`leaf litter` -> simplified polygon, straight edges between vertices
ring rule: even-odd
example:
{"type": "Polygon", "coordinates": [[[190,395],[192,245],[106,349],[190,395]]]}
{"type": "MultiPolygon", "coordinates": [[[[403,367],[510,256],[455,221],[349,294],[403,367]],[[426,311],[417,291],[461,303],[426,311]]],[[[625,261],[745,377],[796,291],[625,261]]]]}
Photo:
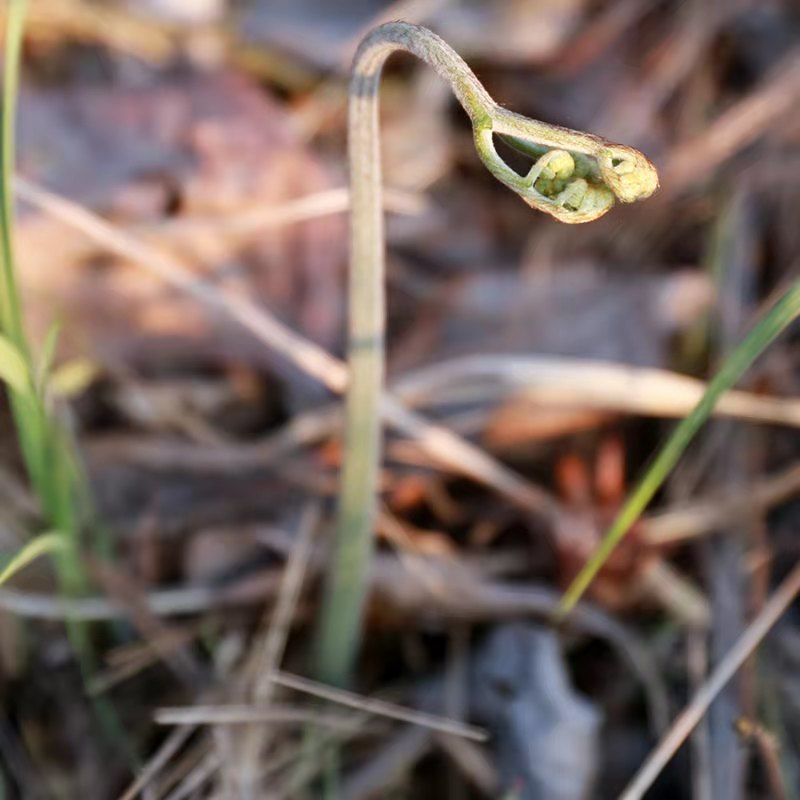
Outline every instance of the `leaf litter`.
{"type": "MultiPolygon", "coordinates": [[[[20,172],[175,258],[218,291],[250,300],[311,341],[338,355],[343,342],[346,196],[344,190],[344,74],[355,36],[382,13],[410,13],[451,39],[508,108],[641,144],[662,168],[662,191],[642,208],[622,208],[595,225],[566,230],[507,201],[468,159],[468,130],[427,74],[407,61],[391,66],[384,87],[386,172],[391,187],[403,191],[390,215],[389,350],[393,391],[438,368],[442,390],[425,398],[424,409],[545,497],[545,515],[431,457],[411,438],[391,435],[383,477],[383,533],[357,686],[360,694],[488,730],[489,742],[463,744],[335,706],[327,710],[350,728],[325,732],[322,743],[342,741],[344,797],[369,797],[403,791],[423,796],[616,797],[634,773],[669,714],[687,702],[685,646],[702,609],[706,626],[736,639],[795,560],[797,434],[778,423],[734,423],[749,434],[723,457],[748,464],[722,481],[706,467],[716,448],[713,431],[695,449],[570,628],[544,628],[563,588],[598,536],[623,487],[640,473],[668,426],[661,411],[593,404],[579,384],[548,408],[517,363],[595,364],[707,378],[719,347],[718,307],[732,259],[711,270],[708,255],[729,195],[748,190],[751,214],[729,236],[747,239],[745,321],[793,272],[800,256],[792,209],[798,204],[796,35],[799,24],[790,3],[736,4],[710,15],[702,3],[469,3],[251,3],[240,16],[224,2],[207,18],[187,20],[155,2],[115,38],[88,24],[95,2],[72,0],[72,15],[44,15],[32,0],[20,121],[20,172]],[[715,570],[744,591],[745,619],[725,617],[703,537],[737,537],[743,552],[715,570]],[[444,367],[471,358],[491,367],[493,378],[444,380],[444,367]],[[513,391],[500,386],[501,365],[517,377],[513,391]],[[565,756],[586,754],[565,782],[565,756]],[[298,218],[290,204],[319,196],[298,218]]],[[[22,204],[17,243],[28,315],[41,341],[57,307],[63,327],[57,362],[81,355],[96,365],[71,409],[113,561],[95,573],[96,595],[62,604],[49,571],[37,561],[0,591],[5,716],[0,741],[11,796],[33,797],[58,780],[66,796],[118,797],[133,779],[125,749],[137,752],[151,796],[226,796],[243,749],[257,743],[263,780],[279,796],[315,796],[320,764],[303,756],[302,726],[287,724],[245,741],[210,723],[167,738],[153,718],[160,707],[220,708],[244,702],[253,659],[309,500],[321,502],[321,522],[283,634],[282,671],[304,674],[339,466],[338,422],[325,389],[216,312],[48,215],[22,204]],[[95,630],[106,689],[125,727],[121,742],[102,739],[59,620],[70,610],[121,621],[95,630]],[[10,614],[32,615],[24,637],[10,614]]],[[[748,773],[730,771],[731,797],[757,797],[800,769],[790,738],[797,727],[796,615],[788,614],[769,637],[764,656],[702,731],[715,748],[746,747],[748,773]],[[730,734],[740,718],[768,737],[730,734]]],[[[790,335],[754,367],[745,389],[755,405],[797,397],[796,347],[790,335]]],[[[668,766],[652,796],[688,797],[693,781],[722,779],[692,752],[690,767],[668,766]]],[[[9,481],[10,517],[0,519],[5,543],[35,529],[36,514],[9,481]]],[[[325,718],[315,705],[274,686],[276,710],[291,705],[297,719],[325,718]]],[[[19,474],[8,426],[0,441],[4,473],[19,474]]],[[[109,3],[104,12],[130,17],[130,4],[109,3]]]]}

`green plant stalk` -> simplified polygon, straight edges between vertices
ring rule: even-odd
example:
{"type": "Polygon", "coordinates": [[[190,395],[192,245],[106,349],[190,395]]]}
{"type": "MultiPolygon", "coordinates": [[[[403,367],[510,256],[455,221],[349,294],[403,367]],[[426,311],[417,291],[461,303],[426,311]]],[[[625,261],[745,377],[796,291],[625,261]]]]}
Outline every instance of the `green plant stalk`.
{"type": "Polygon", "coordinates": [[[13,173],[15,158],[15,134],[17,91],[23,30],[27,0],[9,0],[5,46],[3,86],[2,126],[0,133],[0,170],[4,176],[0,199],[0,211],[3,221],[0,243],[2,250],[2,289],[0,293],[0,325],[10,340],[24,353],[27,349],[22,322],[22,317],[14,265],[12,232],[10,224],[13,218],[13,197],[7,177],[13,173]]]}
{"type": "MultiPolygon", "coordinates": [[[[83,521],[80,509],[87,508],[88,493],[72,442],[49,406],[48,387],[49,367],[55,347],[56,331],[49,335],[38,370],[25,334],[21,302],[16,280],[13,241],[14,208],[11,184],[15,161],[15,139],[14,132],[19,74],[19,63],[26,5],[25,0],[9,0],[5,38],[2,120],[0,127],[0,259],[0,331],[17,354],[25,373],[14,385],[8,383],[10,403],[23,460],[32,486],[38,498],[47,527],[52,533],[32,540],[25,545],[12,563],[23,565],[31,554],[51,553],[55,559],[61,591],[68,595],[77,595],[85,591],[87,580],[80,560],[79,541],[83,521]]],[[[67,618],[66,625],[68,636],[85,681],[91,674],[95,665],[87,625],[67,618]]],[[[102,698],[93,698],[92,702],[105,733],[117,741],[127,753],[129,747],[112,709],[102,698]]]]}
{"type": "MultiPolygon", "coordinates": [[[[0,272],[0,331],[24,364],[26,375],[16,388],[7,382],[12,412],[25,467],[51,533],[36,538],[27,543],[12,562],[15,569],[39,554],[50,553],[56,560],[61,591],[74,596],[85,591],[87,582],[80,558],[80,536],[86,511],[90,506],[88,489],[73,442],[50,407],[48,393],[48,381],[58,331],[52,329],[37,366],[24,331],[22,307],[16,279],[13,242],[14,206],[11,182],[15,163],[15,125],[21,49],[27,0],[9,0],[6,19],[2,115],[0,123],[0,272]]],[[[85,681],[94,670],[94,659],[87,624],[67,618],[67,633],[85,681]]],[[[117,742],[132,764],[136,763],[125,732],[111,706],[102,698],[92,697],[92,704],[106,736],[117,742]]],[[[11,569],[2,576],[9,577],[11,569]]]]}
{"type": "Polygon", "coordinates": [[[385,311],[385,264],[378,114],[378,91],[383,64],[394,51],[405,50],[431,65],[448,83],[472,122],[477,153],[490,172],[531,206],[567,223],[584,223],[604,215],[616,201],[630,202],[650,196],[659,184],[654,166],[638,151],[588,134],[526,118],[497,106],[463,60],[443,40],[425,28],[403,23],[389,23],[375,29],[364,38],[355,57],[349,93],[348,140],[351,196],[349,322],[349,381],[346,400],[344,466],[334,553],[322,612],[316,674],[320,680],[337,685],[347,684],[358,647],[372,551],[377,498],[377,480],[381,449],[380,407],[384,370],[385,311]],[[527,175],[518,175],[496,152],[493,135],[512,137],[516,145],[528,145],[538,159],[527,175]]]}
{"type": "Polygon", "coordinates": [[[21,300],[16,278],[13,241],[14,207],[11,179],[14,170],[16,146],[15,129],[20,60],[26,5],[26,0],[10,0],[5,36],[2,119],[0,130],[0,253],[3,259],[0,274],[0,327],[10,343],[16,348],[25,364],[28,374],[27,386],[23,389],[9,387],[10,401],[21,450],[29,477],[41,504],[48,527],[66,537],[71,546],[60,549],[58,556],[62,584],[67,591],[76,592],[83,586],[84,582],[77,555],[77,538],[80,526],[76,506],[76,464],[72,450],[58,422],[48,409],[45,382],[36,380],[37,373],[24,328],[21,300]]]}
{"type": "Polygon", "coordinates": [[[642,513],[675,466],[697,432],[708,419],[721,396],[735,385],[760,355],[800,314],[800,281],[796,281],[781,297],[726,359],[692,412],[679,423],[625,503],[594,553],[564,594],[560,609],[562,617],[574,607],[615,548],[642,513]]]}
{"type": "MultiPolygon", "coordinates": [[[[15,161],[16,141],[15,130],[21,49],[27,0],[10,0],[8,9],[4,59],[2,121],[0,129],[0,250],[2,257],[0,292],[0,328],[26,361],[30,362],[29,348],[23,327],[21,304],[14,265],[13,232],[14,203],[10,183],[15,161]]],[[[42,423],[40,411],[27,395],[12,389],[10,396],[12,411],[24,460],[36,492],[41,496],[45,488],[45,463],[43,459],[42,423]]]]}

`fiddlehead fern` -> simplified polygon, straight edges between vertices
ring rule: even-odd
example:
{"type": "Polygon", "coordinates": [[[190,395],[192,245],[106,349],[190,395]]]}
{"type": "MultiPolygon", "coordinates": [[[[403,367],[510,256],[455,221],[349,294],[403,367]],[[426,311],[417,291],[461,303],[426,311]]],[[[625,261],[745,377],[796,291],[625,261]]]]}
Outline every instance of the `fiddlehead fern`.
{"type": "Polygon", "coordinates": [[[625,203],[648,197],[659,186],[655,168],[639,151],[594,136],[533,120],[501,108],[490,96],[467,65],[443,40],[425,28],[397,22],[379,26],[365,37],[355,56],[349,95],[348,142],[351,190],[349,324],[349,356],[350,374],[346,402],[344,469],[335,549],[323,612],[317,671],[320,679],[337,684],[346,683],[357,647],[373,537],[380,444],[380,402],[384,370],[385,265],[377,98],[381,72],[387,57],[402,49],[428,63],[447,81],[472,122],[477,153],[489,171],[531,206],[567,223],[589,222],[605,214],[617,199],[625,203]],[[526,176],[516,173],[496,152],[493,136],[505,136],[513,145],[537,159],[526,176]]]}

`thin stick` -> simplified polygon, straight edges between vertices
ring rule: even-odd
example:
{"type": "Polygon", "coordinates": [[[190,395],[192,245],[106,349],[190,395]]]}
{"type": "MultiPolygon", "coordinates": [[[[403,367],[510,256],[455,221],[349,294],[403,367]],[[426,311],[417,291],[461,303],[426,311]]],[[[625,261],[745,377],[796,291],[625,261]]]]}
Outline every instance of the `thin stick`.
{"type": "MultiPolygon", "coordinates": [[[[320,525],[321,509],[319,501],[312,501],[306,508],[299,523],[291,551],[285,566],[277,600],[264,633],[257,637],[247,671],[253,680],[252,697],[253,702],[268,710],[275,685],[269,678],[280,667],[303,582],[312,553],[314,535],[320,525]]],[[[244,730],[237,772],[237,779],[245,796],[256,796],[260,754],[266,750],[271,730],[265,725],[254,725],[244,730]]]]}
{"type": "MultiPolygon", "coordinates": [[[[128,619],[130,612],[126,608],[103,597],[68,598],[46,594],[0,588],[0,609],[24,617],[58,621],[69,619],[86,622],[122,619],[128,619]]],[[[235,584],[230,587],[190,586],[154,591],[145,595],[143,601],[150,612],[162,616],[180,616],[201,613],[210,609],[228,607],[263,599],[274,594],[279,580],[273,575],[266,575],[264,583],[246,593],[239,592],[235,584]]]]}
{"type": "Polygon", "coordinates": [[[378,699],[365,697],[313,681],[302,677],[281,672],[276,672],[271,676],[273,681],[283,686],[348,707],[361,711],[429,728],[438,731],[478,741],[485,741],[488,737],[487,733],[482,729],[378,699]]]}
{"type": "MultiPolygon", "coordinates": [[[[691,757],[693,800],[713,800],[713,790],[711,776],[711,747],[709,726],[707,722],[698,726],[691,739],[691,757]]],[[[687,651],[687,673],[690,687],[693,693],[701,686],[708,670],[708,632],[690,628],[686,639],[687,651]]]]}
{"type": "Polygon", "coordinates": [[[222,765],[220,757],[216,752],[211,752],[196,766],[192,770],[181,783],[164,800],[182,800],[189,797],[207,782],[222,765]]]}
{"type": "MultiPolygon", "coordinates": [[[[517,392],[538,405],[596,407],[615,413],[633,413],[656,416],[685,416],[705,389],[706,383],[672,372],[592,360],[499,354],[495,356],[458,358],[405,374],[391,385],[392,393],[409,406],[428,406],[462,396],[467,385],[474,401],[496,400],[517,392]]],[[[335,435],[341,423],[337,405],[328,405],[298,414],[271,435],[251,443],[203,445],[185,441],[114,436],[87,443],[89,450],[114,459],[120,453],[159,467],[203,472],[255,468],[284,463],[288,455],[335,435]]],[[[706,533],[697,526],[720,525],[729,506],[733,517],[778,503],[800,489],[800,465],[737,493],[736,498],[724,496],[644,517],[639,526],[648,535],[669,537],[674,525],[676,539],[706,533]],[[660,523],[663,514],[664,531],[660,523]]],[[[800,400],[733,391],[724,394],[713,414],[746,421],[761,421],[800,427],[800,400]]]]}
{"type": "MultiPolygon", "coordinates": [[[[431,394],[441,397],[466,386],[484,388],[489,396],[517,392],[516,396],[536,404],[584,409],[594,409],[661,417],[684,417],[692,411],[707,389],[708,383],[672,371],[595,359],[497,354],[493,355],[459,357],[417,370],[398,379],[392,384],[392,391],[409,404],[417,405],[431,394]]],[[[714,410],[715,416],[800,427],[800,399],[765,396],[746,391],[728,390],[720,398],[714,410]]]]}
{"type": "Polygon", "coordinates": [[[749,657],[793,601],[800,590],[800,562],[792,570],[729,652],[698,690],[690,703],[675,720],[670,729],[651,754],[622,794],[618,800],[640,800],[702,718],[718,694],[749,657]]]}
{"type": "MultiPolygon", "coordinates": [[[[307,221],[345,213],[351,207],[348,187],[339,187],[301,196],[278,205],[260,206],[224,216],[194,216],[170,219],[145,230],[162,236],[194,235],[199,231],[220,235],[244,237],[307,221]]],[[[424,212],[428,206],[424,195],[398,190],[387,190],[384,200],[384,210],[404,215],[415,216],[424,212]]]]}
{"type": "Polygon", "coordinates": [[[639,524],[639,534],[650,544],[656,546],[673,544],[704,535],[722,528],[726,525],[764,512],[774,506],[786,501],[800,493],[800,465],[795,464],[786,470],[748,485],[739,487],[733,492],[727,492],[708,499],[665,510],[642,519],[639,524]]]}
{"type": "Polygon", "coordinates": [[[671,195],[684,191],[693,184],[705,180],[719,165],[767,131],[783,117],[795,110],[800,96],[800,47],[794,47],[782,58],[761,85],[728,108],[714,120],[703,126],[702,133],[674,149],[664,169],[665,185],[671,195]]]}
{"type": "Polygon", "coordinates": [[[269,702],[274,684],[269,678],[272,673],[279,669],[287,641],[293,615],[302,587],[311,554],[314,535],[319,526],[321,511],[319,503],[313,502],[305,511],[298,527],[294,544],[284,570],[281,586],[267,633],[263,641],[263,648],[255,660],[253,696],[256,702],[264,704],[269,702]]]}
{"type": "MultiPolygon", "coordinates": [[[[142,242],[79,205],[18,176],[14,184],[17,195],[28,203],[84,234],[118,256],[140,266],[164,282],[189,294],[207,307],[223,313],[241,325],[265,345],[336,393],[344,392],[348,382],[348,366],[311,341],[296,333],[248,298],[223,292],[217,287],[196,277],[185,263],[165,252],[142,242]]],[[[552,517],[558,509],[554,499],[466,440],[409,410],[391,394],[383,393],[380,407],[382,415],[391,426],[414,439],[438,463],[446,465],[457,473],[489,486],[526,511],[552,517]]]]}
{"type": "Polygon", "coordinates": [[[161,280],[189,294],[211,308],[222,310],[291,362],[333,390],[342,392],[347,382],[347,370],[344,364],[313,343],[296,334],[247,298],[221,292],[219,288],[196,277],[185,263],[174,257],[133,237],[77,204],[22,178],[17,175],[14,184],[17,195],[25,201],[83,233],[118,256],[141,266],[161,280]]]}
{"type": "Polygon", "coordinates": [[[171,733],[144,767],[136,778],[118,799],[121,800],[133,800],[141,791],[158,773],[164,766],[180,749],[195,731],[195,726],[186,725],[177,729],[171,733]]]}
{"type": "Polygon", "coordinates": [[[157,724],[164,725],[194,726],[199,725],[248,725],[256,723],[299,725],[315,724],[336,729],[349,729],[353,722],[349,718],[341,714],[321,714],[317,711],[275,705],[264,707],[233,704],[235,705],[201,705],[185,707],[162,707],[155,711],[154,720],[157,724]]]}

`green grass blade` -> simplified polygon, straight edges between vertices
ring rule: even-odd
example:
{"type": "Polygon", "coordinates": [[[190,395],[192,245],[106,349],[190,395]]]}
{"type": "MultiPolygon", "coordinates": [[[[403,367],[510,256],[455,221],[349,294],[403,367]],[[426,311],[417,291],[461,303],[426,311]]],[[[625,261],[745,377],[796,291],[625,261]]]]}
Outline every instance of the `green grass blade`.
{"type": "Polygon", "coordinates": [[[98,366],[88,358],[74,358],[51,370],[44,388],[53,396],[60,398],[72,398],[84,392],[98,375],[98,366]]]}
{"type": "Polygon", "coordinates": [[[0,380],[4,381],[14,391],[22,395],[27,395],[32,391],[32,387],[28,365],[22,353],[6,336],[0,333],[0,380]]]}
{"type": "Polygon", "coordinates": [[[0,587],[6,582],[40,556],[50,554],[65,549],[65,539],[58,533],[50,532],[41,535],[31,540],[17,553],[0,573],[0,587]]]}
{"type": "MultiPolygon", "coordinates": [[[[4,579],[42,553],[58,550],[57,567],[61,592],[75,596],[85,591],[87,580],[80,558],[80,538],[86,510],[90,505],[89,492],[74,443],[46,402],[46,384],[57,342],[57,330],[52,329],[46,340],[38,372],[25,333],[21,303],[16,278],[13,241],[14,210],[12,181],[15,163],[15,127],[21,51],[27,0],[7,0],[2,108],[0,128],[0,329],[26,362],[29,388],[25,393],[12,389],[10,397],[16,431],[30,481],[35,490],[48,525],[58,532],[33,540],[7,568],[4,579]]],[[[67,632],[84,678],[88,680],[95,668],[95,660],[87,626],[75,620],[66,619],[67,632]]],[[[108,734],[127,752],[129,748],[125,734],[110,705],[95,698],[93,703],[108,734]]]]}
{"type": "MultiPolygon", "coordinates": [[[[2,114],[0,121],[0,330],[25,360],[28,376],[34,374],[24,333],[20,299],[17,286],[14,258],[13,238],[14,208],[11,182],[15,163],[15,127],[21,51],[26,5],[26,0],[8,0],[7,5],[4,60],[2,114]]],[[[11,405],[20,446],[29,476],[37,493],[41,496],[46,473],[44,467],[46,463],[42,447],[45,437],[43,413],[27,389],[21,390],[18,381],[16,386],[12,382],[11,405]]]]}
{"type": "Polygon", "coordinates": [[[792,285],[725,360],[720,370],[710,382],[703,396],[690,414],[678,424],[617,516],[598,548],[568,588],[561,601],[560,614],[565,615],[574,607],[612,552],[644,510],[668,476],[695,435],[711,414],[720,397],[735,385],[758,357],[800,314],[800,280],[792,285]]]}
{"type": "Polygon", "coordinates": [[[13,192],[11,184],[15,160],[15,130],[21,47],[26,7],[26,0],[8,0],[7,23],[4,64],[2,120],[0,131],[0,216],[2,220],[2,230],[0,234],[0,251],[2,255],[2,270],[0,274],[0,325],[12,341],[22,350],[26,350],[22,321],[21,308],[14,267],[12,234],[13,212],[13,192]]]}
{"type": "MultiPolygon", "coordinates": [[[[29,478],[40,500],[43,513],[50,527],[72,542],[59,562],[59,570],[64,588],[76,591],[79,587],[78,538],[80,530],[75,469],[76,457],[56,417],[50,413],[41,392],[36,391],[35,383],[37,374],[25,333],[14,260],[14,210],[12,180],[15,162],[15,127],[21,51],[27,0],[9,0],[7,5],[3,86],[2,122],[0,126],[0,255],[2,262],[0,273],[0,327],[7,341],[11,343],[25,364],[26,385],[21,384],[19,359],[12,354],[5,364],[11,364],[12,389],[10,398],[16,430],[29,478]]],[[[45,361],[49,358],[47,350],[56,346],[56,334],[52,333],[45,344],[45,361]]],[[[3,354],[8,356],[11,351],[6,347],[3,354]]]]}
{"type": "Polygon", "coordinates": [[[56,353],[61,333],[61,325],[57,320],[50,324],[38,358],[37,381],[37,388],[41,394],[44,394],[47,382],[54,365],[56,353]]]}

